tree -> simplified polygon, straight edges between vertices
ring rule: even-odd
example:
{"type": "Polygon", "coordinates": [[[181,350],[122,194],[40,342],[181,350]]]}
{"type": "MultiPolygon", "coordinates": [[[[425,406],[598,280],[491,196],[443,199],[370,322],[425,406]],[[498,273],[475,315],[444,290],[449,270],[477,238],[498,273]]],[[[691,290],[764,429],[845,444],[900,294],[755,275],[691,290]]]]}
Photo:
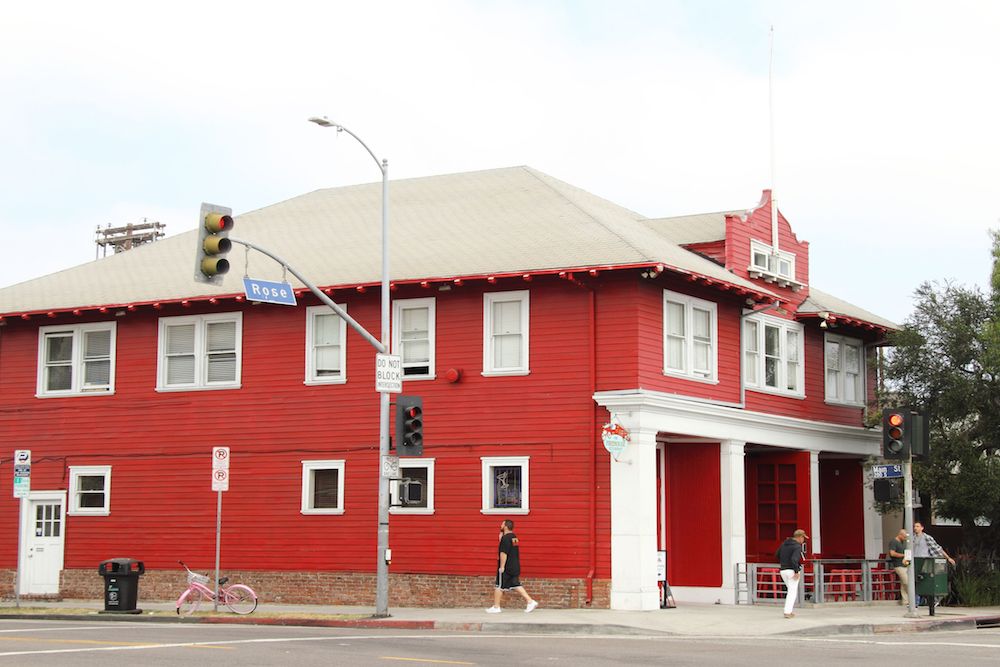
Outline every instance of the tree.
{"type": "Polygon", "coordinates": [[[991,527],[983,531],[966,531],[967,543],[972,547],[996,545],[1000,536],[1000,233],[991,231],[993,263],[990,293],[949,283],[925,283],[916,290],[916,307],[901,330],[889,336],[893,347],[884,368],[892,403],[915,405],[930,416],[930,452],[927,460],[915,466],[914,474],[917,488],[930,494],[937,503],[936,514],[961,521],[963,527],[972,527],[980,516],[991,521],[991,527]],[[983,538],[986,544],[975,544],[983,538]]]}

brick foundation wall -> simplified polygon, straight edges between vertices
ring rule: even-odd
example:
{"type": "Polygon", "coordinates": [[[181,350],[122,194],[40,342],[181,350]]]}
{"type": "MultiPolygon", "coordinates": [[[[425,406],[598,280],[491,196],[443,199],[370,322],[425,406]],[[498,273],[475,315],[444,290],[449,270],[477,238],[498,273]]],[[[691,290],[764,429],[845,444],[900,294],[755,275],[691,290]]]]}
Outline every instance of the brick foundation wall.
{"type": "MultiPolygon", "coordinates": [[[[257,592],[262,603],[315,604],[355,606],[375,606],[375,575],[370,573],[322,572],[225,571],[231,581],[249,585],[257,592]]],[[[413,574],[390,574],[390,606],[411,607],[483,607],[492,605],[493,579],[489,577],[413,574]]],[[[584,579],[524,579],[526,591],[546,608],[586,608],[586,583],[584,579]]],[[[184,573],[173,570],[147,570],[139,581],[138,600],[163,601],[176,599],[187,585],[184,573]]],[[[60,597],[67,599],[88,599],[103,601],[103,580],[95,568],[63,570],[60,579],[60,597]]],[[[610,608],[610,580],[594,580],[592,608],[610,608]]],[[[13,572],[0,580],[9,582],[8,586],[0,586],[0,596],[13,597],[13,572]]],[[[523,606],[521,598],[515,593],[506,593],[503,604],[516,608],[523,606]]]]}

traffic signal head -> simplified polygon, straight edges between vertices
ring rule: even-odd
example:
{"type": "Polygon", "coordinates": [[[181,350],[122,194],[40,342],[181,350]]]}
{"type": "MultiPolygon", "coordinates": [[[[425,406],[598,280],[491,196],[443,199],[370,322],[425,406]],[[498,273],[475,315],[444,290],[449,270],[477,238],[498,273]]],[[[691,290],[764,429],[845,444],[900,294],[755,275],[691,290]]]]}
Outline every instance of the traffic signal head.
{"type": "Polygon", "coordinates": [[[418,457],[423,455],[423,416],[422,401],[420,397],[399,395],[396,401],[396,450],[398,456],[409,456],[418,457]]]}
{"type": "Polygon", "coordinates": [[[199,221],[199,236],[196,256],[195,279],[201,282],[219,285],[222,281],[222,276],[229,271],[229,262],[224,256],[231,248],[232,243],[227,237],[234,224],[230,208],[202,203],[199,221]]]}
{"type": "Polygon", "coordinates": [[[883,410],[882,430],[883,434],[883,457],[887,459],[908,459],[911,453],[912,431],[912,412],[907,406],[900,408],[887,408],[883,410]]]}

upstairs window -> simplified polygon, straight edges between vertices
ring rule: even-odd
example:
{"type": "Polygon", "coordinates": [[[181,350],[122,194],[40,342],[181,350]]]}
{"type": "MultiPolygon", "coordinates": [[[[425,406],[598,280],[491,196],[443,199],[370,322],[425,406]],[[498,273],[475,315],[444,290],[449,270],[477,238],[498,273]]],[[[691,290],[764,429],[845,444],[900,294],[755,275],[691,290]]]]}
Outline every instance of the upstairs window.
{"type": "Polygon", "coordinates": [[[403,299],[393,301],[393,324],[392,329],[394,353],[402,358],[403,379],[433,379],[435,375],[435,298],[420,298],[418,299],[403,299]]]}
{"type": "Polygon", "coordinates": [[[484,294],[484,348],[483,375],[528,375],[529,301],[528,290],[484,294]]]}
{"type": "Polygon", "coordinates": [[[79,395],[109,394],[114,392],[115,347],[116,323],[111,322],[64,326],[47,326],[39,328],[39,355],[36,393],[39,397],[79,395]]]}
{"type": "Polygon", "coordinates": [[[242,313],[222,313],[217,314],[159,318],[159,329],[158,390],[165,391],[178,390],[239,388],[241,374],[241,341],[242,313]]]}
{"type": "Polygon", "coordinates": [[[830,402],[860,406],[864,405],[865,394],[864,389],[864,361],[863,344],[860,340],[832,334],[825,334],[825,358],[826,378],[825,382],[826,400],[830,402]]]}
{"type": "Polygon", "coordinates": [[[751,263],[750,270],[766,274],[777,276],[791,280],[795,279],[795,258],[794,254],[779,250],[775,255],[771,245],[765,244],[759,241],[751,240],[751,263]]]}
{"type": "Polygon", "coordinates": [[[744,381],[747,387],[769,392],[804,397],[804,371],[802,361],[804,355],[802,326],[796,323],[764,316],[755,316],[744,319],[743,343],[744,355],[744,381]]]}
{"type": "MultiPolygon", "coordinates": [[[[306,384],[346,383],[346,321],[326,306],[313,306],[307,308],[306,343],[306,384]]],[[[346,304],[337,304],[346,312],[346,304]]]]}
{"type": "Polygon", "coordinates": [[[111,466],[76,466],[69,469],[70,505],[68,514],[81,515],[110,515],[111,466]]]}
{"type": "Polygon", "coordinates": [[[664,290],[664,373],[700,380],[713,381],[717,380],[717,307],[715,303],[664,290]]]}

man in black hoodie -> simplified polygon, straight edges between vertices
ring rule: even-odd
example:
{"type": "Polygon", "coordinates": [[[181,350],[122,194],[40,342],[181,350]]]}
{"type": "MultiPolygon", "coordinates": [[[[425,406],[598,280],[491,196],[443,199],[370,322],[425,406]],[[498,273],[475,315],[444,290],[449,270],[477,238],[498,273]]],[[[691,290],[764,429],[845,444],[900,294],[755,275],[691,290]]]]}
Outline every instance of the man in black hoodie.
{"type": "Polygon", "coordinates": [[[797,595],[801,577],[803,545],[808,537],[803,529],[796,529],[792,536],[786,539],[779,548],[777,556],[780,563],[780,574],[787,588],[787,592],[784,607],[784,618],[790,618],[794,616],[793,610],[797,595]]]}

